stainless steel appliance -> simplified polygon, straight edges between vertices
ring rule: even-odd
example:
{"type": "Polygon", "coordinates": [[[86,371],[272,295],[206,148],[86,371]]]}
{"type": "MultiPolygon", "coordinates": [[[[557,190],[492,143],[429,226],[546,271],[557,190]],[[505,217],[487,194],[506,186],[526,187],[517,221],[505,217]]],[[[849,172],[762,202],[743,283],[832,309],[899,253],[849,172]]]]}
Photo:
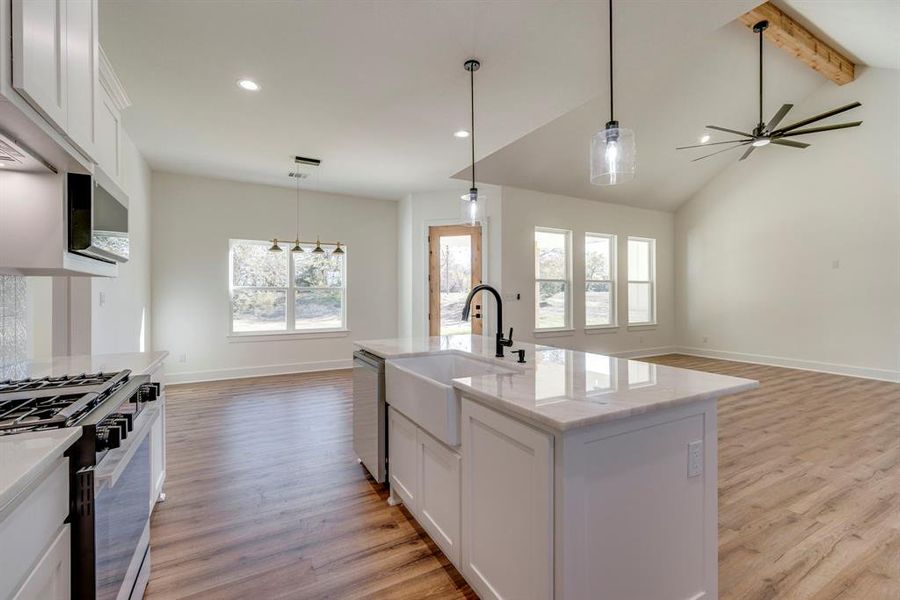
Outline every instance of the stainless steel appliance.
{"type": "Polygon", "coordinates": [[[384,370],[384,360],[380,357],[360,349],[353,354],[353,447],[358,458],[377,482],[385,483],[387,474],[387,463],[386,459],[387,437],[384,370]]]}
{"type": "Polygon", "coordinates": [[[68,248],[70,252],[113,263],[128,261],[130,254],[127,201],[122,196],[114,183],[106,181],[106,176],[98,169],[94,176],[74,173],[67,173],[68,231],[68,248]]]}
{"type": "Polygon", "coordinates": [[[161,412],[156,402],[160,389],[145,376],[132,376],[128,370],[115,373],[102,373],[0,382],[0,435],[62,427],[82,426],[82,437],[67,451],[70,467],[70,507],[68,520],[72,533],[72,597],[77,599],[124,600],[141,598],[149,576],[149,522],[151,498],[151,466],[149,432],[161,412]]]}

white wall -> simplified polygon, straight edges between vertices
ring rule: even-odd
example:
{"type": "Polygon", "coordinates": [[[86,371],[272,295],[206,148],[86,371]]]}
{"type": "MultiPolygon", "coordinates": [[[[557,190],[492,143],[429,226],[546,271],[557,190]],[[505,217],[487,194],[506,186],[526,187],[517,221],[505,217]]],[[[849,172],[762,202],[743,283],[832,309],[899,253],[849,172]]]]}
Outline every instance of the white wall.
{"type": "Polygon", "coordinates": [[[296,192],[292,189],[160,172],[152,173],[153,331],[154,348],[172,352],[166,370],[173,381],[204,380],[350,366],[353,340],[397,336],[398,260],[398,206],[396,202],[303,191],[301,207],[301,233],[305,239],[319,235],[323,239],[347,243],[348,316],[349,334],[338,336],[331,334],[313,339],[280,339],[252,342],[227,337],[230,309],[228,290],[228,239],[294,239],[296,192]]]}
{"type": "Polygon", "coordinates": [[[151,217],[151,173],[149,167],[127,134],[123,134],[121,151],[122,169],[121,185],[129,198],[130,261],[118,265],[118,278],[90,278],[91,306],[90,310],[91,354],[99,354],[147,351],[151,350],[151,217]]]}
{"type": "Polygon", "coordinates": [[[516,339],[575,349],[608,353],[649,353],[669,350],[674,343],[673,213],[664,212],[504,187],[502,209],[502,290],[504,297],[504,327],[514,326],[516,339]],[[573,303],[573,332],[534,334],[534,230],[536,226],[572,230],[573,303]],[[584,236],[587,232],[616,234],[618,244],[618,273],[617,298],[619,328],[587,332],[584,326],[584,236]],[[657,326],[629,328],[627,324],[626,246],[628,236],[650,237],[656,239],[657,281],[657,326]],[[513,299],[518,292],[520,300],[513,299]]]}
{"type": "Polygon", "coordinates": [[[862,68],[856,81],[840,87],[828,82],[791,112],[788,123],[858,99],[863,106],[826,123],[864,120],[860,128],[811,135],[803,139],[813,144],[805,150],[767,146],[718,176],[676,213],[677,305],[680,344],[695,352],[725,357],[900,380],[900,71],[862,68]]]}
{"type": "MultiPolygon", "coordinates": [[[[462,223],[460,195],[466,191],[461,186],[460,190],[418,193],[412,194],[402,200],[399,207],[401,264],[400,295],[400,329],[401,335],[428,336],[427,310],[428,304],[428,230],[430,226],[462,223]]],[[[482,238],[483,272],[482,282],[500,286],[501,270],[500,243],[502,227],[502,191],[499,186],[479,186],[480,192],[487,196],[482,238]]],[[[493,309],[489,308],[485,315],[484,327],[486,332],[492,330],[493,309]]]]}

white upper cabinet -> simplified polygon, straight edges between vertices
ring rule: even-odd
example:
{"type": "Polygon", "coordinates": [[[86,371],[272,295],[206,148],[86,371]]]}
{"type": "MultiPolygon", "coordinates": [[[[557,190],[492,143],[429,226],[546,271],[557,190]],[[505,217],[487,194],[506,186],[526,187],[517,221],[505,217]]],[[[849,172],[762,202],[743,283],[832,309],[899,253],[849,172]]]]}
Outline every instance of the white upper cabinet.
{"type": "Polygon", "coordinates": [[[61,131],[66,131],[68,116],[67,43],[66,39],[67,21],[66,6],[76,0],[12,0],[13,66],[13,86],[31,105],[61,131]]]}
{"type": "Polygon", "coordinates": [[[88,157],[96,160],[97,96],[99,85],[98,5],[96,0],[69,0],[66,2],[67,74],[68,124],[65,132],[72,142],[88,157]]]}

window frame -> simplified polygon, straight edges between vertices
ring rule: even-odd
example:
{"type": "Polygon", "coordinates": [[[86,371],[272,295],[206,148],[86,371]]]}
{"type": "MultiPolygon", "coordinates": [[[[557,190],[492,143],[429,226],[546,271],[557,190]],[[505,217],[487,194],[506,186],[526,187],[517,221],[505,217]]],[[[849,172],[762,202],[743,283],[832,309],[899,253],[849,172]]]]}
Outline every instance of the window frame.
{"type": "MultiPolygon", "coordinates": [[[[346,334],[349,330],[348,324],[347,245],[341,244],[344,252],[341,262],[341,287],[295,286],[295,257],[288,247],[283,247],[283,252],[287,254],[287,286],[234,286],[233,248],[237,245],[255,245],[267,248],[271,246],[271,241],[244,239],[229,239],[228,254],[228,286],[227,291],[228,313],[228,336],[234,338],[266,338],[274,336],[288,336],[297,337],[318,336],[325,337],[336,334],[346,334]],[[235,290],[265,290],[284,291],[286,300],[286,328],[277,330],[241,331],[234,331],[234,315],[232,307],[232,295],[235,290]],[[298,291],[308,291],[310,290],[338,290],[342,292],[341,313],[341,325],[337,327],[306,329],[296,329],[295,306],[298,291]]],[[[323,249],[330,251],[335,245],[322,243],[323,249]]],[[[304,253],[310,252],[310,248],[304,248],[304,253]]]]}
{"type": "Polygon", "coordinates": [[[627,318],[629,327],[636,327],[653,326],[657,325],[656,278],[656,239],[652,238],[636,236],[628,236],[626,247],[626,263],[628,290],[627,289],[628,305],[628,311],[627,318]],[[630,283],[649,284],[650,293],[649,296],[649,320],[645,321],[631,321],[630,310],[630,283]],[[641,280],[633,279],[629,268],[630,250],[629,246],[632,241],[649,243],[648,259],[649,263],[648,267],[649,280],[641,280]]]}
{"type": "Polygon", "coordinates": [[[535,333],[556,332],[562,332],[573,331],[572,288],[573,275],[572,262],[572,230],[547,227],[535,226],[532,239],[533,245],[534,275],[534,313],[533,324],[535,333]],[[539,278],[539,263],[537,253],[538,248],[535,236],[538,232],[561,234],[565,235],[565,257],[566,279],[539,278]],[[565,324],[561,327],[538,327],[539,296],[538,291],[539,284],[544,282],[555,283],[563,283],[566,291],[565,306],[565,324]]]}
{"type": "Polygon", "coordinates": [[[617,247],[618,239],[616,234],[585,232],[584,237],[584,261],[585,265],[584,282],[585,305],[584,310],[584,325],[586,330],[607,329],[613,329],[618,327],[617,276],[618,257],[617,247]],[[609,273],[610,279],[606,280],[600,279],[588,279],[587,268],[587,247],[589,238],[605,238],[609,240],[610,254],[610,262],[609,273]],[[587,299],[588,285],[593,283],[608,283],[610,287],[610,322],[606,324],[588,324],[587,299]]]}

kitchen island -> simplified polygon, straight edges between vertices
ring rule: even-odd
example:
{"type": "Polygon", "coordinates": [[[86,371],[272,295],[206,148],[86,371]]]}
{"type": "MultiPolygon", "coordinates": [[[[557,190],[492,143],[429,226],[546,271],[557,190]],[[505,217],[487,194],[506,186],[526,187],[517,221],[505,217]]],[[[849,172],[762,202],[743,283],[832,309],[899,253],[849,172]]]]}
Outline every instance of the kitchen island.
{"type": "Polygon", "coordinates": [[[389,471],[392,501],[403,503],[482,598],[692,600],[717,598],[716,398],[757,387],[754,381],[545,346],[517,343],[514,347],[525,350],[525,364],[510,352],[502,359],[494,357],[494,340],[478,336],[459,336],[362,341],[356,346],[385,360],[389,471]]]}

